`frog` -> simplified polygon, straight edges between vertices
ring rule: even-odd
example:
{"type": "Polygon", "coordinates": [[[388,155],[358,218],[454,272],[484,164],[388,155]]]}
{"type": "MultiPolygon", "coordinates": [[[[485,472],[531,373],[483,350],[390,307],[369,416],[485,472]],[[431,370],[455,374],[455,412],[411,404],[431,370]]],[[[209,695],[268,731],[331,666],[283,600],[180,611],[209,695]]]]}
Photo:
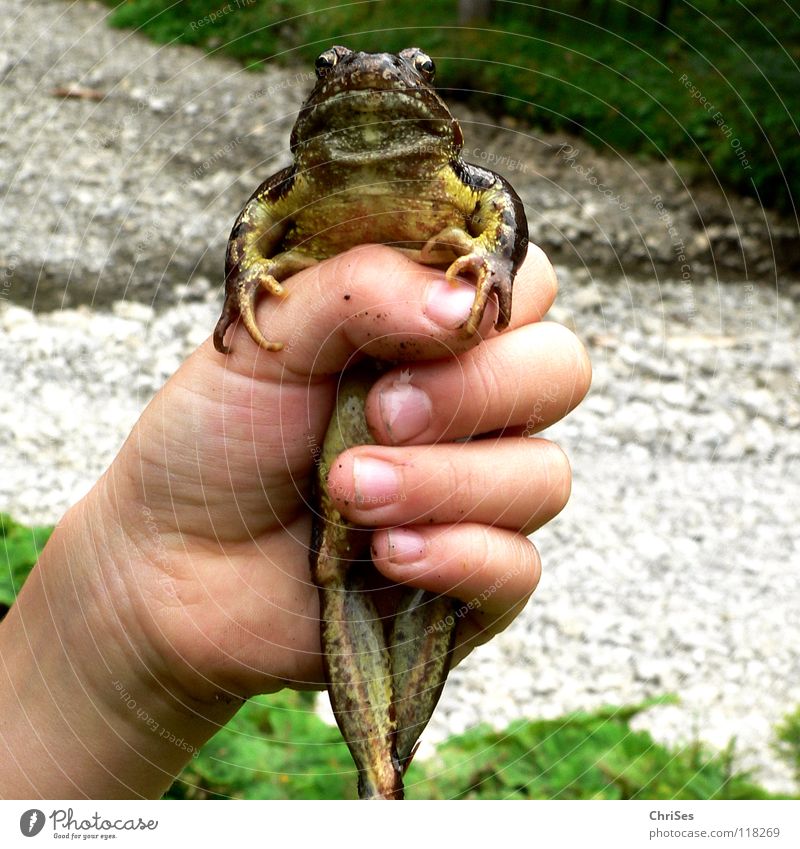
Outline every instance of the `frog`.
{"type": "Polygon", "coordinates": [[[283,297],[288,292],[282,281],[324,259],[366,243],[389,244],[422,264],[446,267],[446,278],[453,282],[460,274],[475,280],[476,296],[463,330],[472,336],[479,326],[491,293],[497,296],[496,330],[503,330],[510,321],[513,279],[526,253],[528,230],[522,201],[506,179],[488,169],[465,162],[461,157],[464,141],[461,127],[433,86],[435,62],[419,48],[408,48],[396,54],[356,52],[337,44],[321,54],[315,62],[317,82],[298,115],[289,140],[294,162],[262,183],[250,197],[233,225],[226,252],[224,306],[213,336],[217,351],[228,353],[224,340],[228,328],[240,318],[254,340],[266,350],[280,351],[284,342],[267,338],[255,320],[255,302],[261,292],[283,297]]]}
{"type": "MultiPolygon", "coordinates": [[[[366,53],[336,44],[316,57],[316,83],[300,110],[289,139],[293,162],[257,187],[234,222],[225,254],[225,301],[212,338],[217,351],[227,355],[226,333],[239,319],[259,347],[275,353],[283,348],[282,340],[273,339],[256,323],[255,308],[260,295],[284,297],[290,294],[289,278],[303,269],[364,243],[389,245],[419,263],[444,269],[447,280],[469,279],[476,290],[469,314],[454,332],[475,338],[492,297],[496,301],[495,330],[505,330],[511,318],[513,281],[527,251],[528,227],[522,202],[506,178],[462,159],[464,139],[460,125],[434,87],[435,65],[431,57],[416,46],[393,53],[366,53]]],[[[403,778],[449,673],[459,611],[453,599],[410,588],[395,588],[393,616],[387,626],[369,591],[370,535],[341,516],[327,487],[327,474],[337,456],[351,446],[374,443],[364,412],[368,390],[387,365],[371,360],[349,369],[340,381],[333,415],[317,460],[313,502],[315,511],[310,548],[311,577],[319,590],[323,667],[335,717],[357,767],[361,799],[403,799],[403,778]]]]}

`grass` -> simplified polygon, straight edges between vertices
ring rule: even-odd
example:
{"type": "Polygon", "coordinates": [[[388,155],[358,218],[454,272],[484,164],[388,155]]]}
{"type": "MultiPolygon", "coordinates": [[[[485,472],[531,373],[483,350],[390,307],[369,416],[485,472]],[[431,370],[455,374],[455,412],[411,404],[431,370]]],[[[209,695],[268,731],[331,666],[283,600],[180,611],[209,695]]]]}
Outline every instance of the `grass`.
{"type": "Polygon", "coordinates": [[[792,768],[796,782],[800,783],[800,705],[795,711],[786,715],[775,731],[776,740],[775,747],[777,754],[792,768]]]}
{"type": "MultiPolygon", "coordinates": [[[[698,741],[682,748],[660,746],[646,731],[633,731],[629,721],[658,701],[620,708],[610,707],[586,713],[575,713],[553,720],[518,720],[500,732],[483,725],[441,743],[433,759],[413,764],[406,779],[407,799],[766,799],[774,797],[732,766],[733,748],[720,754],[709,753],[698,741]]],[[[226,728],[222,729],[187,767],[166,796],[173,799],[224,798],[263,799],[354,799],[357,775],[338,731],[325,724],[313,713],[313,695],[286,691],[275,696],[252,699],[226,728]]]]}
{"type": "Polygon", "coordinates": [[[51,533],[53,527],[28,528],[13,521],[10,516],[0,513],[0,619],[11,606],[51,533]]]}
{"type": "Polygon", "coordinates": [[[234,57],[250,68],[273,62],[311,67],[315,56],[332,43],[343,43],[355,49],[394,51],[418,43],[437,60],[438,84],[448,99],[465,99],[496,115],[510,116],[550,131],[582,134],[595,147],[619,153],[675,161],[682,178],[713,180],[787,211],[792,210],[800,179],[800,148],[794,115],[800,114],[800,15],[787,4],[756,0],[746,3],[705,0],[675,3],[666,28],[655,22],[658,0],[629,5],[618,0],[565,0],[559,3],[495,2],[492,20],[469,27],[459,26],[453,0],[368,0],[339,5],[318,0],[212,1],[133,0],[113,2],[112,24],[141,30],[161,43],[182,42],[234,57]]]}

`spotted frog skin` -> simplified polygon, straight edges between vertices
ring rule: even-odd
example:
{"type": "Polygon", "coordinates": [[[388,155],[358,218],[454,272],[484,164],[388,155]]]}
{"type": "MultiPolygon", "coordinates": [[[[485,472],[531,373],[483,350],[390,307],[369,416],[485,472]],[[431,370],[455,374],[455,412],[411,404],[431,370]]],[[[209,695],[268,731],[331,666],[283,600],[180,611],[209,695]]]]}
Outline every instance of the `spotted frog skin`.
{"type": "MultiPolygon", "coordinates": [[[[504,329],[510,321],[513,282],[527,245],[527,223],[519,196],[502,176],[461,160],[462,130],[432,86],[434,62],[417,47],[391,53],[369,54],[334,45],[316,60],[317,83],[301,109],[290,138],[294,163],[258,186],[233,225],[227,249],[225,302],[213,335],[216,349],[227,354],[226,330],[240,318],[258,345],[273,352],[283,348],[256,324],[255,305],[259,294],[285,295],[284,280],[301,270],[362,243],[391,245],[418,262],[446,269],[447,278],[465,277],[475,282],[476,292],[471,312],[459,332],[474,335],[493,292],[497,301],[496,329],[504,329]]],[[[447,679],[457,617],[453,600],[412,589],[397,587],[389,623],[372,601],[369,534],[342,518],[327,488],[327,474],[337,455],[350,446],[373,443],[363,412],[367,392],[383,367],[371,361],[344,374],[318,464],[315,495],[316,516],[311,543],[311,572],[320,591],[322,644],[326,677],[335,715],[358,768],[360,798],[403,799],[402,778],[447,679]]]]}

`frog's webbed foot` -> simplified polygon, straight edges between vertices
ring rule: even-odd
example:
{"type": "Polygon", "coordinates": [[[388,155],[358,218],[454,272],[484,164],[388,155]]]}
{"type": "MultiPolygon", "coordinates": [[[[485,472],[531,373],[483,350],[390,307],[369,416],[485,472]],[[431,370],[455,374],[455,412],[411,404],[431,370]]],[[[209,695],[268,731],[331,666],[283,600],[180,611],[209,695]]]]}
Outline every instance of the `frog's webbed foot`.
{"type": "Polygon", "coordinates": [[[470,314],[464,326],[465,333],[470,336],[474,335],[482,321],[487,304],[492,293],[497,295],[498,313],[494,326],[499,331],[508,326],[511,312],[511,297],[513,278],[511,264],[500,252],[487,250],[480,237],[472,237],[462,228],[452,227],[444,230],[429,240],[421,251],[421,260],[426,263],[446,250],[457,257],[447,268],[446,279],[455,284],[458,274],[473,278],[476,288],[476,294],[470,314]]]}

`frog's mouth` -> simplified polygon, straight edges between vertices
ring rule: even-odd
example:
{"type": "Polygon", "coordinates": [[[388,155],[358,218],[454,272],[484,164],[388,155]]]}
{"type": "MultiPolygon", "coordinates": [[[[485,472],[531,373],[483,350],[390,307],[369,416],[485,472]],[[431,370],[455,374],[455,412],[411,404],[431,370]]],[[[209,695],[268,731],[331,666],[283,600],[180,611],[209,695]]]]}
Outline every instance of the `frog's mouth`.
{"type": "Polygon", "coordinates": [[[293,135],[293,149],[309,150],[317,146],[324,147],[329,154],[335,153],[338,159],[362,159],[377,150],[398,155],[417,152],[420,147],[436,142],[439,146],[454,138],[454,119],[425,88],[396,89],[381,87],[347,88],[321,99],[316,103],[308,103],[301,111],[293,135]]]}

